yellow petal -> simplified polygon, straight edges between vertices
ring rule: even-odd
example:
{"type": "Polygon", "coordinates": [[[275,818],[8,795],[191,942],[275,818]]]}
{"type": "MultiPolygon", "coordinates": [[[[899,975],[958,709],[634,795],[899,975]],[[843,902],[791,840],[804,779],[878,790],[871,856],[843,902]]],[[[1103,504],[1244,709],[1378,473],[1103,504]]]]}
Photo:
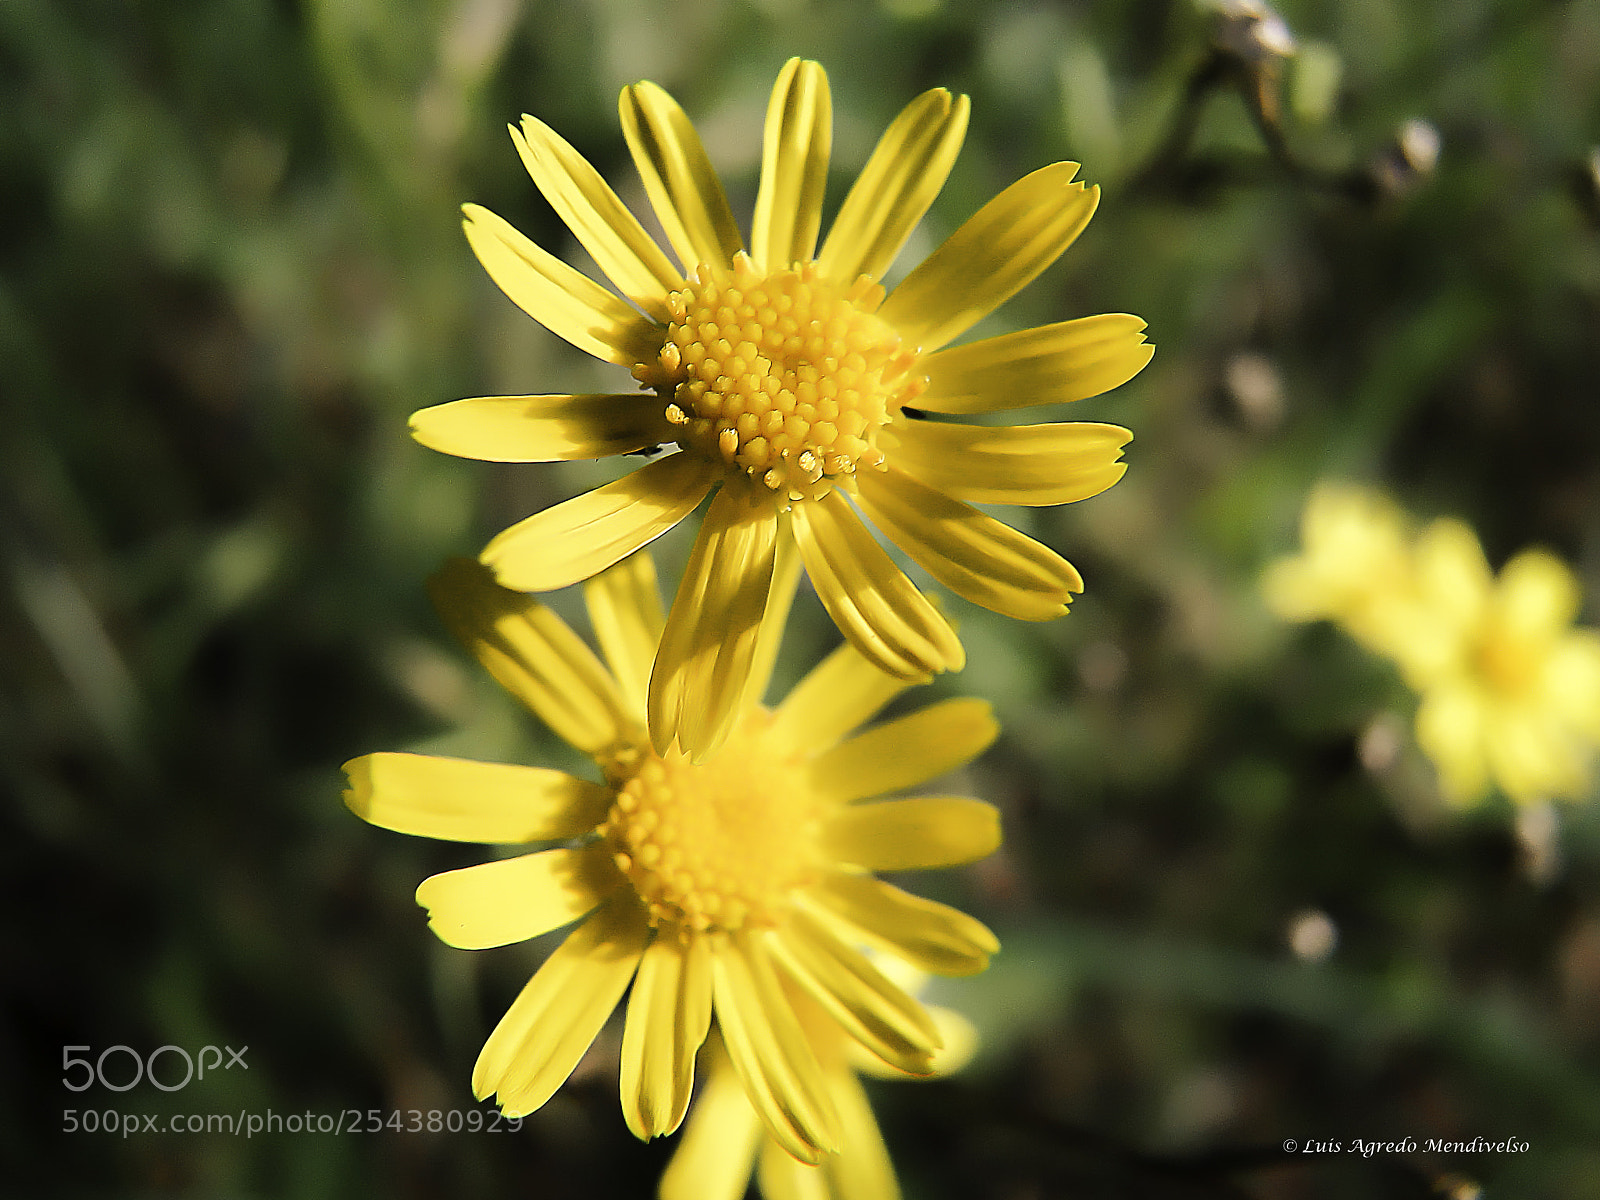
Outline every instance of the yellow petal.
{"type": "Polygon", "coordinates": [[[416,890],[417,902],[428,910],[431,929],[446,944],[463,949],[481,949],[520,942],[563,926],[591,911],[624,881],[613,865],[610,844],[601,841],[579,849],[559,848],[471,866],[428,877],[416,890]]]}
{"type": "Polygon", "coordinates": [[[542,1106],[571,1073],[623,995],[652,933],[642,908],[629,897],[618,897],[574,931],[539,969],[492,1032],[475,1063],[472,1081],[474,1094],[480,1100],[496,1094],[507,1116],[522,1116],[542,1106]]]}
{"type": "Polygon", "coordinates": [[[851,1035],[876,1055],[910,1073],[925,1073],[939,1042],[938,1030],[920,1004],[877,970],[862,954],[846,945],[821,922],[798,909],[783,928],[768,935],[767,942],[777,963],[851,1035]]]}
{"type": "Polygon", "coordinates": [[[917,368],[926,373],[930,386],[916,401],[917,406],[941,413],[975,414],[1036,405],[1071,402],[1099,395],[1128,381],[1149,362],[1155,350],[1142,336],[1147,322],[1128,314],[1103,314],[1024,330],[941,350],[923,359],[917,368]]]}
{"type": "Polygon", "coordinates": [[[1410,540],[1404,516],[1386,496],[1359,485],[1328,481],[1318,483],[1307,499],[1300,521],[1303,550],[1298,556],[1275,561],[1264,575],[1262,591],[1269,608],[1279,617],[1296,622],[1329,618],[1342,622],[1363,644],[1398,658],[1408,675],[1429,676],[1454,653],[1453,636],[1442,637],[1435,617],[1418,627],[1411,617],[1415,587],[1410,540]]]}
{"type": "Polygon", "coordinates": [[[1310,621],[1333,616],[1327,607],[1330,599],[1327,589],[1319,586],[1321,576],[1300,557],[1283,557],[1269,564],[1261,578],[1261,593],[1269,611],[1282,620],[1294,622],[1310,621]]]}
{"type": "Polygon", "coordinates": [[[765,613],[761,620],[757,642],[741,707],[762,706],[770,682],[803,566],[787,513],[779,513],[772,579],[765,613]]]}
{"type": "Polygon", "coordinates": [[[1497,620],[1506,634],[1537,643],[1551,643],[1571,624],[1581,603],[1581,591],[1570,569],[1559,559],[1545,551],[1529,550],[1518,554],[1502,568],[1495,603],[1497,620]]]}
{"type": "Polygon", "coordinates": [[[713,1065],[705,1083],[701,1088],[677,1148],[660,1181],[659,1200],[744,1200],[763,1128],[725,1054],[712,1054],[713,1065]]]}
{"type": "Polygon", "coordinates": [[[1494,715],[1487,730],[1486,751],[1492,776],[1509,798],[1521,804],[1577,797],[1588,789],[1589,777],[1576,740],[1563,729],[1549,722],[1538,711],[1508,707],[1494,715]]]}
{"type": "Polygon", "coordinates": [[[655,539],[692,512],[713,483],[705,462],[695,455],[677,453],[660,458],[626,476],[526,518],[494,537],[479,556],[504,586],[521,591],[554,590],[591,577],[655,539]]]}
{"type": "Polygon", "coordinates": [[[939,1031],[943,1044],[930,1061],[931,1070],[927,1075],[911,1076],[861,1048],[852,1048],[851,1065],[857,1070],[874,1077],[899,1079],[912,1078],[943,1077],[959,1071],[975,1056],[980,1044],[978,1032],[972,1022],[962,1014],[936,1005],[926,1005],[926,1009],[939,1031]]]}
{"type": "Polygon", "coordinates": [[[966,976],[986,969],[989,957],[999,949],[998,940],[982,923],[954,908],[915,896],[871,876],[832,871],[803,895],[822,913],[831,916],[861,938],[932,973],[949,976],[966,976]]]}
{"type": "Polygon", "coordinates": [[[912,345],[920,345],[925,352],[936,349],[968,329],[1034,279],[1067,248],[1087,224],[1098,203],[1099,190],[1072,181],[1079,164],[1064,162],[1041,168],[1013,184],[978,211],[892,291],[878,312],[912,345]]]}
{"type": "Polygon", "coordinates": [[[766,596],[766,611],[750,665],[750,681],[743,693],[746,704],[762,704],[766,697],[766,689],[773,680],[773,668],[778,662],[778,652],[784,638],[784,629],[789,623],[789,609],[794,608],[795,592],[800,584],[800,574],[805,568],[789,522],[789,514],[778,514],[778,545],[773,553],[773,585],[766,596]]]}
{"type": "Polygon", "coordinates": [[[510,132],[523,163],[539,189],[606,275],[651,317],[664,325],[670,318],[665,299],[667,293],[683,286],[682,276],[595,169],[571,145],[538,119],[524,114],[520,131],[512,126],[510,132]]]}
{"type": "Polygon", "coordinates": [[[717,1020],[731,1061],[769,1134],[794,1156],[810,1163],[838,1150],[837,1120],[826,1094],[822,1070],[775,975],[764,945],[741,932],[715,938],[712,943],[713,994],[717,1020]]]}
{"type": "Polygon", "coordinates": [[[624,1116],[631,1131],[643,1141],[675,1131],[683,1120],[691,1096],[696,1056],[707,1035],[712,1009],[712,991],[709,950],[705,938],[691,936],[684,943],[675,938],[657,938],[644,953],[630,995],[622,1045],[619,1081],[624,1116]]]}
{"type": "Polygon", "coordinates": [[[1570,632],[1552,649],[1542,681],[1544,702],[1574,728],[1581,731],[1591,742],[1600,743],[1600,631],[1583,627],[1570,632]]]}
{"type": "Polygon", "coordinates": [[[624,134],[651,203],[685,271],[690,273],[702,262],[718,268],[730,265],[734,255],[743,245],[720,182],[687,115],[665,91],[647,80],[624,88],[619,98],[619,110],[624,134]]]}
{"type": "Polygon", "coordinates": [[[819,64],[794,58],[785,65],[773,89],[764,127],[762,169],[752,225],[752,257],[759,270],[773,272],[813,258],[818,233],[831,144],[831,102],[826,73],[819,64]]]}
{"type": "Polygon", "coordinates": [[[841,804],[894,791],[925,781],[970,761],[990,745],[1000,730],[987,700],[953,697],[864,732],[819,754],[809,766],[809,782],[815,793],[841,804]]]}
{"type": "Polygon", "coordinates": [[[1083,581],[1075,568],[1055,551],[970,506],[928,487],[904,473],[891,468],[883,472],[873,472],[861,480],[859,501],[863,511],[885,535],[942,584],[971,601],[1017,619],[1038,621],[1056,618],[1066,611],[1073,593],[1083,591],[1083,581]]]}
{"type": "Polygon", "coordinates": [[[377,753],[356,758],[343,765],[351,786],[343,793],[346,804],[361,818],[377,826],[414,836],[486,843],[520,843],[577,837],[595,828],[604,818],[612,799],[611,790],[555,770],[406,753],[377,753]]]}
{"type": "Polygon", "coordinates": [[[643,720],[649,676],[664,625],[664,617],[653,559],[647,551],[640,551],[627,557],[585,582],[585,600],[594,634],[630,707],[643,720]]]}
{"type": "Polygon", "coordinates": [[[1487,714],[1481,695],[1474,688],[1463,686],[1440,686],[1422,696],[1415,719],[1416,741],[1433,762],[1438,772],[1441,791],[1453,803],[1467,805],[1481,799],[1488,789],[1489,778],[1486,754],[1487,714]]]}
{"type": "Polygon", "coordinates": [[[793,526],[806,568],[820,599],[838,627],[865,657],[891,674],[909,678],[946,670],[959,670],[966,663],[961,645],[950,625],[880,548],[838,490],[820,500],[798,505],[792,511],[793,526]]]}
{"type": "Polygon", "coordinates": [[[890,1157],[867,1096],[859,1081],[847,1069],[829,1072],[830,1095],[839,1114],[845,1143],[841,1153],[821,1164],[829,1183],[828,1196],[842,1200],[898,1200],[901,1194],[890,1157]]]}
{"type": "Polygon", "coordinates": [[[930,682],[927,675],[908,678],[890,675],[878,668],[847,642],[814,667],[780,704],[775,714],[775,730],[793,746],[811,753],[830,746],[877,713],[889,701],[909,687],[930,682]]]}
{"type": "Polygon", "coordinates": [[[770,1140],[762,1146],[756,1169],[757,1190],[762,1200],[835,1200],[825,1166],[799,1161],[784,1151],[780,1145],[770,1140]]]}
{"type": "Polygon", "coordinates": [[[824,276],[845,284],[864,274],[877,278],[885,272],[940,190],[958,154],[967,126],[970,105],[965,95],[953,99],[943,88],[927,91],[909,104],[888,127],[845,199],[817,260],[824,276]]]}
{"type": "Polygon", "coordinates": [[[420,410],[410,417],[411,435],[425,447],[461,457],[494,462],[538,462],[605,457],[635,451],[672,440],[677,435],[665,419],[661,399],[652,393],[478,397],[456,401],[420,410]]]}
{"type": "Polygon", "coordinates": [[[702,760],[723,743],[735,720],[749,679],[772,583],[778,523],[775,511],[766,498],[740,485],[726,485],[715,495],[695,544],[667,620],[649,689],[648,708],[651,737],[658,754],[664,754],[675,740],[694,761],[702,760]]]}
{"type": "Polygon", "coordinates": [[[929,487],[970,503],[1014,504],[1040,506],[1075,502],[1102,492],[1122,477],[1127,465],[1117,461],[1133,433],[1119,426],[1088,422],[1069,422],[1022,426],[974,426],[901,419],[892,426],[895,445],[889,455],[894,465],[929,487]]]}
{"type": "Polygon", "coordinates": [[[1444,518],[1433,521],[1417,536],[1414,551],[1416,577],[1423,604],[1432,622],[1440,627],[1461,631],[1477,628],[1487,612],[1492,585],[1492,578],[1479,541],[1471,527],[1458,520],[1444,518]]]}
{"type": "Polygon", "coordinates": [[[993,852],[1001,842],[999,812],[993,805],[962,797],[919,797],[842,807],[829,812],[821,836],[821,849],[835,861],[877,871],[919,870],[951,866],[974,861],[993,852]]]}
{"type": "Polygon", "coordinates": [[[489,210],[470,204],[463,207],[465,232],[476,256],[501,290],[528,315],[573,345],[603,360],[628,366],[654,359],[665,337],[662,328],[575,269],[545,251],[489,210]]]}
{"type": "Polygon", "coordinates": [[[506,689],[568,743],[591,756],[614,745],[637,726],[614,682],[587,645],[555,613],[528,597],[497,585],[486,567],[469,559],[450,560],[428,581],[429,592],[446,626],[506,689]]]}

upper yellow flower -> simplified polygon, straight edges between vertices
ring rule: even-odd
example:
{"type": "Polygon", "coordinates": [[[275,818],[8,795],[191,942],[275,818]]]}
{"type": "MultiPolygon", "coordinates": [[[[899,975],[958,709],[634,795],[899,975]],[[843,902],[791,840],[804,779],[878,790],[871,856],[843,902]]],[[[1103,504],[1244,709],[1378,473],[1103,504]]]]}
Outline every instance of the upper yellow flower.
{"type": "MultiPolygon", "coordinates": [[[[997,733],[987,703],[948,700],[855,736],[845,736],[909,684],[880,672],[846,644],[821,664],[773,711],[749,700],[739,706],[725,750],[697,765],[676,749],[659,756],[645,735],[643,707],[649,672],[664,621],[649,556],[638,553],[588,582],[586,596],[593,626],[612,671],[548,608],[496,585],[480,565],[458,560],[434,578],[434,598],[448,624],[504,686],[600,767],[603,784],[549,770],[409,754],[375,753],[347,763],[349,807],[373,824],[421,836],[489,843],[560,842],[550,848],[433,876],[417,889],[435,932],[450,945],[478,949],[520,941],[582,920],[531,980],[488,1039],[473,1070],[474,1091],[518,1115],[538,1108],[564,1082],[632,982],[622,1045],[621,1098],[628,1126],[645,1139],[676,1129],[688,1105],[695,1059],[714,1015],[731,1062],[768,1131],[789,1153],[812,1162],[840,1147],[840,1119],[822,1067],[779,979],[816,1004],[848,1035],[899,1069],[926,1074],[943,1039],[924,1009],[867,960],[857,943],[876,944],[931,972],[962,975],[983,969],[998,943],[980,922],[877,880],[870,872],[945,866],[980,858],[999,844],[997,813],[977,800],[947,796],[856,802],[924,781],[974,757],[997,733]]],[[[790,551],[780,556],[772,617],[757,653],[752,696],[764,690],[799,570],[790,551]]]]}
{"type": "MultiPolygon", "coordinates": [[[[814,1165],[798,1161],[769,1136],[763,1137],[759,1120],[720,1045],[710,1046],[710,1074],[690,1113],[682,1138],[660,1184],[659,1200],[743,1200],[754,1169],[761,1195],[769,1200],[805,1197],[817,1200],[899,1200],[900,1193],[894,1169],[867,1096],[855,1073],[902,1077],[906,1074],[863,1051],[812,1001],[801,993],[792,993],[796,1013],[823,1066],[826,1086],[841,1120],[841,1152],[814,1165]]],[[[966,1064],[977,1046],[977,1033],[962,1014],[932,1006],[927,1010],[941,1030],[943,1045],[930,1064],[928,1075],[945,1076],[966,1064]]],[[[899,971],[894,959],[882,958],[878,964],[914,992],[916,971],[899,971]]]]}
{"type": "Polygon", "coordinates": [[[1132,315],[1092,316],[941,350],[1047,268],[1087,225],[1099,191],[1072,181],[1078,164],[1057,162],[1022,179],[990,201],[888,295],[879,281],[943,184],[966,132],[968,101],[937,88],[913,101],[883,135],[817,251],[832,131],[827,77],[818,64],[792,59],[777,80],[766,119],[763,162],[748,251],[699,138],[679,105],[648,81],[624,88],[619,105],[627,143],[679,265],[674,265],[594,169],[568,143],[532,116],[510,132],[532,179],[626,300],[541,249],[488,210],[467,205],[465,228],[475,253],[505,293],[536,320],[583,350],[632,370],[642,393],[475,398],[424,409],[411,418],[417,440],[448,453],[497,461],[554,461],[674,447],[675,451],[610,484],[526,518],[492,540],[481,556],[505,585],[528,592],[558,588],[592,576],[684,519],[715,489],[667,629],[649,694],[650,731],[658,753],[678,742],[698,758],[727,736],[750,665],[778,544],[793,539],[826,609],[861,654],[904,678],[963,666],[963,649],[947,622],[889,558],[861,517],[952,591],[1004,614],[1037,621],[1061,615],[1082,579],[1057,553],[973,508],[970,503],[1059,504],[1098,494],[1122,476],[1127,429],[1093,422],[991,427],[919,419],[922,410],[965,415],[1090,398],[1133,377],[1154,353],[1132,315]]]}

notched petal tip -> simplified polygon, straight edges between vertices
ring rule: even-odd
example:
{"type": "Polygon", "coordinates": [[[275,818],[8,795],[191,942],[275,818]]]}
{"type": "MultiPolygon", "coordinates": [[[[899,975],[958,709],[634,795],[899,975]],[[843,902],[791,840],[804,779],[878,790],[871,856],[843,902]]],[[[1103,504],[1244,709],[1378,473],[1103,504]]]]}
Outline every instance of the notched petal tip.
{"type": "Polygon", "coordinates": [[[444,873],[440,873],[425,878],[414,891],[414,902],[428,913],[429,927],[445,944],[456,945],[439,927],[436,921],[436,910],[439,906],[438,893],[440,885],[438,883],[444,873]]]}
{"type": "Polygon", "coordinates": [[[342,765],[341,770],[345,773],[349,785],[342,793],[344,802],[353,813],[364,820],[368,820],[372,807],[373,786],[372,779],[372,754],[367,754],[351,759],[342,765]]]}

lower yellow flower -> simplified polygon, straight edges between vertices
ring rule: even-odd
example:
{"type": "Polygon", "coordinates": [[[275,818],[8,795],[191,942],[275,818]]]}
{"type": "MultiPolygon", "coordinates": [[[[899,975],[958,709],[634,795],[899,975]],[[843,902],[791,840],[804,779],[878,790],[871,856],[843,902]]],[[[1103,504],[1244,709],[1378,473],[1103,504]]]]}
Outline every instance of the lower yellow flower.
{"type": "Polygon", "coordinates": [[[473,1072],[474,1092],[519,1115],[540,1107],[566,1079],[631,984],[619,1071],[623,1111],[634,1134],[646,1139],[677,1129],[689,1103],[695,1058],[714,1016],[734,1071],[772,1138],[790,1154],[813,1163],[842,1145],[838,1100],[785,987],[809,999],[847,1036],[903,1071],[929,1072],[943,1040],[929,1013],[869,962],[857,945],[880,946],[931,972],[956,975],[982,971],[998,943],[983,925],[954,909],[915,897],[874,877],[870,872],[938,867],[980,859],[1000,841],[996,810],[976,800],[943,795],[858,803],[921,782],[972,759],[997,733],[987,703],[948,700],[853,736],[846,736],[912,681],[888,677],[846,645],[816,667],[775,710],[759,706],[799,571],[797,555],[779,555],[775,587],[752,682],[722,752],[697,765],[675,749],[657,755],[645,730],[645,697],[664,618],[650,559],[639,553],[585,584],[592,625],[611,670],[550,609],[495,584],[486,567],[457,560],[433,580],[434,599],[447,623],[503,685],[601,768],[603,784],[551,770],[396,753],[370,754],[347,763],[349,807],[371,823],[415,835],[487,843],[559,843],[542,850],[433,876],[417,889],[438,937],[463,949],[506,945],[582,920],[534,976],[487,1040],[473,1072]]]}
{"type": "MultiPolygon", "coordinates": [[[[860,1051],[828,1016],[802,993],[792,996],[801,1023],[822,1064],[826,1086],[840,1119],[842,1151],[815,1165],[799,1162],[771,1137],[763,1137],[760,1123],[725,1053],[713,1042],[708,1080],[689,1117],[681,1142],[661,1181],[659,1200],[743,1200],[753,1171],[764,1200],[899,1200],[900,1192],[890,1157],[857,1073],[905,1077],[905,1073],[860,1051]]],[[[930,1075],[948,1075],[965,1064],[976,1047],[976,1033],[963,1016],[948,1009],[929,1008],[945,1042],[931,1064],[930,1075]]],[[[894,974],[893,959],[880,964],[894,974]]]]}
{"type": "Polygon", "coordinates": [[[1415,596],[1410,638],[1398,645],[1394,656],[1422,697],[1416,720],[1417,741],[1438,767],[1443,792],[1456,803],[1473,803],[1488,791],[1491,781],[1519,803],[1583,796],[1592,785],[1594,751],[1600,744],[1600,630],[1572,627],[1582,597],[1576,580],[1564,563],[1540,549],[1520,552],[1494,578],[1474,532],[1459,521],[1439,520],[1422,532],[1415,548],[1415,596]]]}

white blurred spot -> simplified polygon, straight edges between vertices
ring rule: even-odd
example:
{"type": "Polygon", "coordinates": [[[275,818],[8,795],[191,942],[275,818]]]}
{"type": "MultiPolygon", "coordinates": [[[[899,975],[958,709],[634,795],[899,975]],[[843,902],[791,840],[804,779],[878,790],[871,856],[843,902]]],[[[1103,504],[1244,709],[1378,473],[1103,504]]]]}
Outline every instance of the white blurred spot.
{"type": "Polygon", "coordinates": [[[1482,1200],[1484,1193],[1481,1185],[1474,1181],[1459,1175],[1443,1175],[1433,1183],[1433,1191],[1449,1200],[1482,1200]]]}
{"type": "Polygon", "coordinates": [[[1222,49],[1248,62],[1259,63],[1267,59],[1281,59],[1291,57],[1298,48],[1295,38],[1281,15],[1261,0],[1218,0],[1212,5],[1219,18],[1216,41],[1222,49]]]}
{"type": "Polygon", "coordinates": [[[1338,941],[1338,930],[1331,918],[1321,910],[1311,909],[1302,912],[1291,918],[1287,928],[1287,940],[1291,950],[1302,961],[1316,963],[1324,961],[1333,953],[1338,941]]]}
{"type": "Polygon", "coordinates": [[[1372,774],[1380,775],[1390,770],[1399,760],[1405,741],[1405,727],[1400,718],[1394,713],[1383,713],[1370,722],[1361,734],[1357,747],[1358,758],[1364,768],[1372,774]]]}
{"type": "Polygon", "coordinates": [[[1282,383],[1276,367],[1267,356],[1254,352],[1242,352],[1232,356],[1227,363],[1224,374],[1226,387],[1240,413],[1251,426],[1262,430],[1274,428],[1282,419],[1284,408],[1282,383]]]}
{"type": "Polygon", "coordinates": [[[1419,119],[1410,119],[1401,126],[1396,137],[1397,144],[1407,166],[1418,175],[1430,174],[1437,164],[1441,151],[1441,140],[1437,129],[1429,122],[1419,119]]]}
{"type": "Polygon", "coordinates": [[[1560,842],[1560,822],[1555,805],[1547,800],[1533,805],[1519,808],[1515,821],[1515,831],[1522,854],[1523,865],[1531,882],[1541,885],[1551,882],[1559,872],[1562,862],[1560,842]]]}

